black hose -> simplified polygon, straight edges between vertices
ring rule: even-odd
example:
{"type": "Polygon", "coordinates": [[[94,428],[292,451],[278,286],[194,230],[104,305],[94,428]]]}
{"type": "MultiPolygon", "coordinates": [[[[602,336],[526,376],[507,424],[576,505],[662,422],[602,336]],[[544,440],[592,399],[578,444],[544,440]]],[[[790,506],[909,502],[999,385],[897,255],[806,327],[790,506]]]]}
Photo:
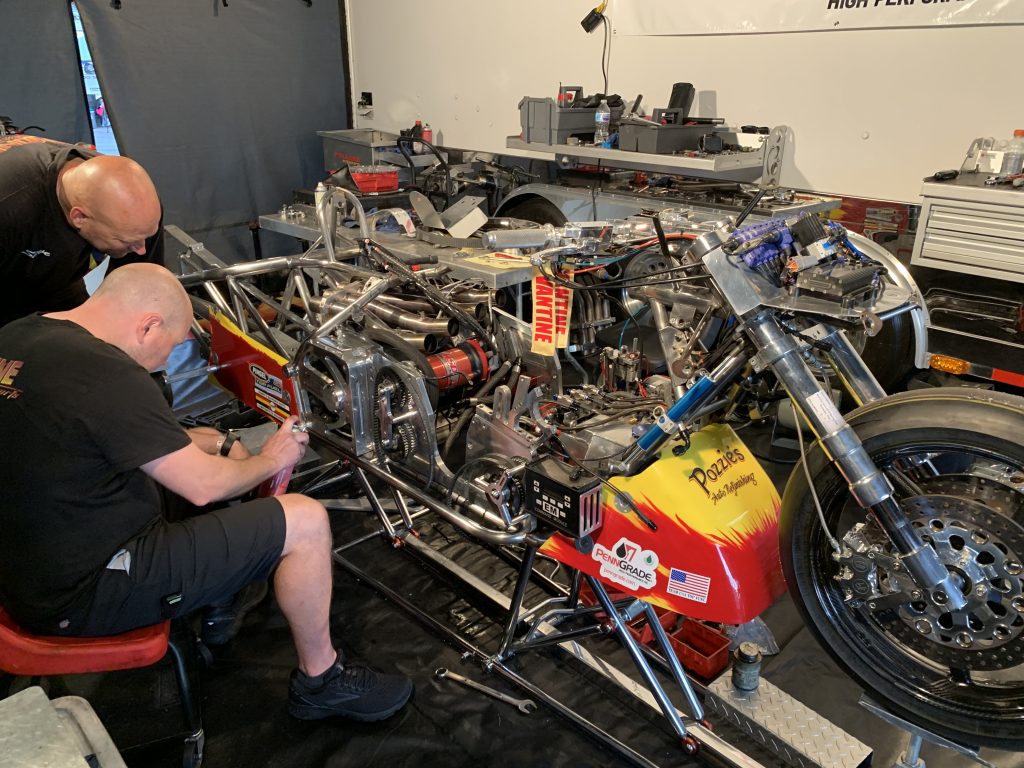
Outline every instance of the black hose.
{"type": "Polygon", "coordinates": [[[656,214],[652,216],[653,224],[658,240],[659,245],[663,256],[670,261],[672,260],[672,256],[669,250],[667,241],[663,227],[659,216],[656,214]]]}
{"type": "MultiPolygon", "coordinates": [[[[442,459],[446,458],[462,430],[466,427],[476,409],[472,406],[463,410],[447,438],[441,452],[442,459]]],[[[477,400],[481,399],[497,386],[512,367],[512,363],[506,359],[499,367],[494,376],[488,379],[473,396],[477,400]]]]}
{"type": "Polygon", "coordinates": [[[431,407],[436,409],[439,397],[439,388],[435,373],[423,353],[411,343],[392,330],[385,328],[367,328],[363,329],[362,334],[366,339],[373,341],[385,347],[391,347],[400,353],[406,359],[414,364],[423,375],[431,407]]]}
{"type": "Polygon", "coordinates": [[[409,164],[412,175],[413,184],[416,184],[417,170],[410,151],[413,143],[419,142],[428,148],[437,158],[445,173],[445,209],[449,208],[450,202],[451,178],[450,167],[443,155],[433,144],[420,138],[409,136],[399,136],[396,140],[396,145],[409,164]],[[406,147],[407,143],[410,147],[406,147]]]}

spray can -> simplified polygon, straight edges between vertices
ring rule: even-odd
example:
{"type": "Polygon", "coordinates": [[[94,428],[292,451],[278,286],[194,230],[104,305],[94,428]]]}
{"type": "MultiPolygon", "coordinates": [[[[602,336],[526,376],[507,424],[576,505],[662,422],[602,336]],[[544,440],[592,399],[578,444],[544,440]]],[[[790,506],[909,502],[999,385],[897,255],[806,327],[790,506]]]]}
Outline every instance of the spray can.
{"type": "MultiPolygon", "coordinates": [[[[280,470],[269,478],[263,481],[258,487],[256,493],[257,498],[282,495],[287,492],[288,486],[294,469],[294,465],[280,470]]],[[[299,423],[292,426],[292,432],[305,431],[305,427],[299,423]]]]}
{"type": "MultiPolygon", "coordinates": [[[[421,135],[423,140],[426,142],[433,143],[433,132],[431,127],[429,123],[425,123],[423,126],[421,135]]],[[[425,148],[424,146],[424,151],[430,151],[425,148]]]]}
{"type": "Polygon", "coordinates": [[[259,498],[282,495],[287,492],[288,487],[293,471],[294,467],[289,467],[279,471],[271,477],[261,483],[257,490],[256,496],[259,498]]]}
{"type": "MultiPolygon", "coordinates": [[[[416,119],[414,125],[411,130],[411,136],[417,139],[422,138],[423,128],[421,119],[416,119]]],[[[420,142],[417,141],[412,143],[412,153],[417,154],[422,153],[423,147],[420,142]]]]}

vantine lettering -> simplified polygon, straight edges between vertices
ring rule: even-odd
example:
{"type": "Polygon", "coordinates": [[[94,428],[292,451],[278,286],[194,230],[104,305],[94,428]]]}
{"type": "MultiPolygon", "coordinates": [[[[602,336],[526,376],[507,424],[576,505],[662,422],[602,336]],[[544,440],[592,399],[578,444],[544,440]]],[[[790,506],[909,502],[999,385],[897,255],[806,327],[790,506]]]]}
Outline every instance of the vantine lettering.
{"type": "Polygon", "coordinates": [[[535,308],[533,320],[533,330],[535,342],[557,346],[564,343],[568,336],[569,291],[561,286],[554,286],[544,277],[538,276],[535,282],[535,308]]]}

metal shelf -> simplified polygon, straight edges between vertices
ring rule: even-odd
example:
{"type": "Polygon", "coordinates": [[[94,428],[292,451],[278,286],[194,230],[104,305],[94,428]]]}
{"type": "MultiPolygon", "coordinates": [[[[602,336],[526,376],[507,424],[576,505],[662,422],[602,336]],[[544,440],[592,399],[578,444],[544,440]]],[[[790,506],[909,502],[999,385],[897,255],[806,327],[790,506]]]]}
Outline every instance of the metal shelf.
{"type": "Polygon", "coordinates": [[[747,174],[748,178],[756,178],[762,169],[764,156],[764,144],[755,149],[694,157],[678,155],[663,155],[606,149],[589,145],[555,145],[525,142],[518,136],[509,136],[505,142],[508,149],[554,154],[557,161],[564,165],[562,158],[593,161],[614,167],[674,174],[686,174],[698,176],[719,175],[745,171],[758,171],[752,175],[747,174]]]}

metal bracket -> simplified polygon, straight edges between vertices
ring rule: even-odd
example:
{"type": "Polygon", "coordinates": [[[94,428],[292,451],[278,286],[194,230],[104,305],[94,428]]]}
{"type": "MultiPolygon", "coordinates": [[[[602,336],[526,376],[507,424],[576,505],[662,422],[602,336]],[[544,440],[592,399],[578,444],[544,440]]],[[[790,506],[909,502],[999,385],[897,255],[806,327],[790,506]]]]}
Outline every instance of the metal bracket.
{"type": "Polygon", "coordinates": [[[949,740],[910,722],[890,712],[862,693],[858,703],[872,714],[884,721],[910,734],[910,743],[907,750],[900,758],[900,763],[910,766],[919,766],[924,768],[924,761],[919,759],[919,752],[922,740],[940,747],[951,750],[972,760],[985,768],[995,768],[992,764],[980,756],[978,748],[949,740]]]}
{"type": "Polygon", "coordinates": [[[782,125],[774,127],[765,141],[763,148],[763,161],[760,187],[767,189],[773,189],[779,186],[779,182],[786,145],[790,136],[790,127],[782,125]]]}

